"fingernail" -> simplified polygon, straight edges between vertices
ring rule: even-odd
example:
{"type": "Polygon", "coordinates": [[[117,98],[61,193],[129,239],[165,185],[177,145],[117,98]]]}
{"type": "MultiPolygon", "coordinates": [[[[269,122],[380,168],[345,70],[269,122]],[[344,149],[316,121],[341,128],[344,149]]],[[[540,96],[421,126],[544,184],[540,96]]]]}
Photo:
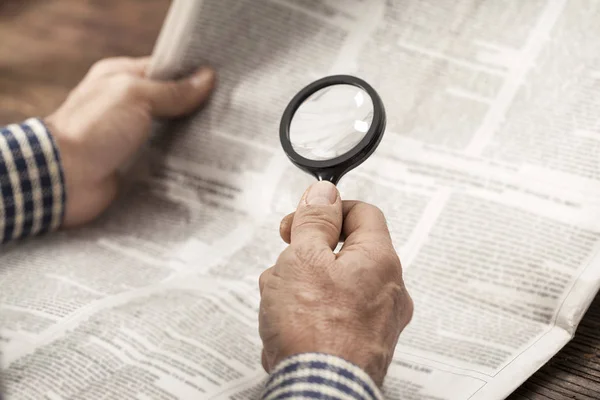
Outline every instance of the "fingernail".
{"type": "Polygon", "coordinates": [[[199,71],[192,77],[190,81],[192,86],[196,87],[197,88],[205,87],[212,80],[214,75],[214,71],[212,69],[208,68],[204,68],[199,71]]]}
{"type": "Polygon", "coordinates": [[[330,205],[335,203],[337,198],[338,194],[337,188],[331,183],[327,181],[321,181],[312,185],[309,189],[306,199],[307,205],[330,205]]]}

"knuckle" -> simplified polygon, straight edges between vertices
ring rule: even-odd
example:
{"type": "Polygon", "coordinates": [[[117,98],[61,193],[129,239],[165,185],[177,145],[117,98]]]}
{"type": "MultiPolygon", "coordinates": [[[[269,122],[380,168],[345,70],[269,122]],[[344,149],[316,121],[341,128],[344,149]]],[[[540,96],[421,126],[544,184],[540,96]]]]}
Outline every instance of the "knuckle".
{"type": "Polygon", "coordinates": [[[403,284],[395,284],[393,299],[395,312],[399,319],[399,322],[404,326],[408,325],[412,319],[414,312],[414,305],[413,301],[406,288],[403,284]]]}
{"type": "Polygon", "coordinates": [[[386,243],[378,242],[372,242],[366,249],[366,254],[369,259],[379,268],[385,270],[395,270],[399,269],[400,261],[398,256],[394,249],[390,245],[386,243]]]}
{"type": "Polygon", "coordinates": [[[111,58],[107,58],[95,62],[91,67],[89,71],[91,75],[92,74],[96,74],[103,73],[114,61],[115,60],[111,58]]]}
{"type": "Polygon", "coordinates": [[[309,232],[313,231],[318,232],[323,232],[329,235],[339,235],[340,229],[338,225],[336,216],[325,213],[318,210],[309,208],[301,218],[298,218],[294,229],[298,231],[309,232]]]}
{"type": "Polygon", "coordinates": [[[106,73],[112,70],[115,65],[122,61],[128,59],[125,57],[111,57],[105,58],[97,61],[90,67],[89,73],[93,75],[98,75],[106,73]]]}
{"type": "Polygon", "coordinates": [[[414,314],[414,302],[412,298],[405,289],[406,307],[406,312],[405,314],[406,322],[404,323],[408,324],[411,322],[414,314]]]}
{"type": "Polygon", "coordinates": [[[262,272],[259,277],[259,285],[262,289],[270,277],[275,274],[273,272],[275,267],[273,265],[262,272]]]}
{"type": "Polygon", "coordinates": [[[280,288],[282,281],[282,277],[278,273],[276,268],[279,267],[276,265],[264,271],[259,277],[259,286],[260,290],[265,292],[266,295],[270,291],[274,291],[280,288]]]}
{"type": "Polygon", "coordinates": [[[170,103],[176,103],[180,105],[186,105],[190,104],[195,92],[194,91],[186,90],[187,87],[185,83],[181,82],[176,82],[171,81],[167,82],[162,82],[159,88],[160,96],[170,103]]]}
{"type": "Polygon", "coordinates": [[[186,90],[188,86],[187,86],[185,82],[166,82],[165,85],[165,90],[172,98],[177,99],[177,98],[187,100],[193,96],[194,92],[189,90],[186,90]]]}
{"type": "Polygon", "coordinates": [[[260,274],[258,282],[260,290],[261,289],[262,292],[263,287],[264,288],[267,277],[268,270],[267,270],[260,274]]]}
{"type": "Polygon", "coordinates": [[[318,247],[308,243],[301,243],[290,246],[292,252],[292,256],[295,264],[300,267],[313,267],[317,266],[321,267],[330,264],[332,261],[333,253],[325,250],[329,250],[328,248],[318,247]]]}
{"type": "Polygon", "coordinates": [[[384,213],[379,207],[369,203],[364,202],[360,202],[354,207],[357,207],[357,211],[362,214],[369,215],[372,217],[378,218],[382,220],[385,220],[385,215],[384,213]]]}
{"type": "Polygon", "coordinates": [[[123,99],[128,99],[133,97],[137,94],[138,88],[138,82],[136,78],[132,76],[123,74],[124,75],[117,75],[110,78],[109,82],[109,86],[112,93],[117,97],[123,99]]]}
{"type": "Polygon", "coordinates": [[[383,268],[393,281],[398,282],[402,282],[402,269],[401,262],[397,254],[394,250],[388,250],[385,254],[384,259],[382,263],[383,268]]]}
{"type": "Polygon", "coordinates": [[[364,254],[368,262],[364,267],[367,273],[379,282],[383,284],[390,282],[397,284],[403,284],[401,263],[399,258],[393,247],[387,244],[377,243],[372,243],[367,249],[366,247],[364,254]]]}

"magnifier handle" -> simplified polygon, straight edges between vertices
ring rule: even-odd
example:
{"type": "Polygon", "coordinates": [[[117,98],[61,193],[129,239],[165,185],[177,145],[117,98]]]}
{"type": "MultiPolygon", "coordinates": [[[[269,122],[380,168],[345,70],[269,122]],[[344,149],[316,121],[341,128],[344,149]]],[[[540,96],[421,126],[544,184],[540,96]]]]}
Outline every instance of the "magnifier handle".
{"type": "Polygon", "coordinates": [[[331,169],[329,170],[325,170],[317,171],[315,174],[316,178],[320,181],[328,181],[334,184],[335,185],[337,185],[343,174],[343,172],[335,169],[331,169]]]}

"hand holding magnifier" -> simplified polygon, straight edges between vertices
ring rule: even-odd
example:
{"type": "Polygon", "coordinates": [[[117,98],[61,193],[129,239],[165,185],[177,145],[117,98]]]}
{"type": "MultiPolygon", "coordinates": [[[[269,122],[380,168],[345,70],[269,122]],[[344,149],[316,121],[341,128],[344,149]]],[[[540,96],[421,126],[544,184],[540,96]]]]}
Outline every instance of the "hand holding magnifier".
{"type": "Polygon", "coordinates": [[[280,126],[280,138],[282,146],[287,155],[296,166],[320,180],[327,180],[336,185],[341,177],[364,161],[374,152],[384,133],[386,121],[385,111],[381,99],[371,86],[359,78],[345,75],[337,75],[324,78],[314,82],[303,89],[291,100],[283,115],[280,126]]]}

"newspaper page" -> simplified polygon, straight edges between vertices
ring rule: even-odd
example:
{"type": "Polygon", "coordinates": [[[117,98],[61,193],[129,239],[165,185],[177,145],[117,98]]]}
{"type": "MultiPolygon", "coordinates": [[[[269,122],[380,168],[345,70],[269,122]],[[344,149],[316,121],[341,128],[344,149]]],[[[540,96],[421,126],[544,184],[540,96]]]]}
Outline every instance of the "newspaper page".
{"type": "Polygon", "coordinates": [[[402,334],[384,386],[386,398],[417,400],[503,399],[569,341],[600,284],[600,222],[599,105],[593,93],[598,86],[598,3],[590,0],[458,1],[450,3],[427,1],[175,0],[154,54],[156,77],[179,76],[206,62],[219,70],[219,87],[207,108],[187,119],[157,126],[156,136],[118,203],[94,225],[8,248],[0,254],[0,312],[3,376],[9,398],[87,399],[92,398],[257,398],[265,375],[260,366],[260,345],[256,325],[259,274],[273,263],[284,245],[278,235],[279,219],[292,210],[312,178],[290,165],[279,147],[278,123],[287,102],[305,85],[330,73],[352,73],[370,82],[383,98],[389,122],[382,144],[369,160],[343,178],[339,186],[343,198],[369,201],[384,210],[404,267],[407,286],[415,302],[414,320],[402,334]]]}
{"type": "MultiPolygon", "coordinates": [[[[179,73],[205,61],[218,65],[226,87],[214,108],[220,137],[240,141],[260,134],[260,144],[278,148],[277,124],[286,101],[300,88],[323,75],[313,73],[325,58],[329,73],[357,74],[371,83],[382,96],[388,112],[388,128],[382,144],[373,157],[341,182],[342,197],[370,201],[385,210],[405,268],[408,288],[416,301],[415,319],[403,334],[385,388],[389,398],[432,399],[503,399],[568,341],[598,288],[598,205],[596,121],[591,117],[594,101],[589,91],[595,80],[593,20],[594,4],[555,1],[519,2],[461,2],[445,5],[432,2],[337,2],[265,1],[250,6],[205,2],[181,63],[173,64],[179,73]],[[294,22],[300,13],[303,24],[323,24],[297,33],[294,22]],[[293,35],[293,54],[280,43],[293,35]],[[258,86],[262,96],[274,88],[271,102],[256,96],[258,86]],[[285,21],[289,29],[280,33],[277,21],[285,21]],[[236,96],[243,105],[231,112],[239,103],[223,98],[236,96]],[[578,78],[561,78],[575,68],[578,78]],[[303,56],[306,48],[313,52],[310,63],[303,56]],[[588,9],[589,17],[578,12],[588,9]]],[[[281,216],[293,209],[300,195],[313,179],[290,166],[279,152],[265,175],[278,180],[270,213],[255,235],[264,240],[251,242],[209,270],[210,274],[253,282],[283,247],[272,232],[281,216]],[[265,247],[265,237],[274,241],[265,247]]],[[[184,127],[182,138],[212,135],[206,120],[184,127]]]]}

